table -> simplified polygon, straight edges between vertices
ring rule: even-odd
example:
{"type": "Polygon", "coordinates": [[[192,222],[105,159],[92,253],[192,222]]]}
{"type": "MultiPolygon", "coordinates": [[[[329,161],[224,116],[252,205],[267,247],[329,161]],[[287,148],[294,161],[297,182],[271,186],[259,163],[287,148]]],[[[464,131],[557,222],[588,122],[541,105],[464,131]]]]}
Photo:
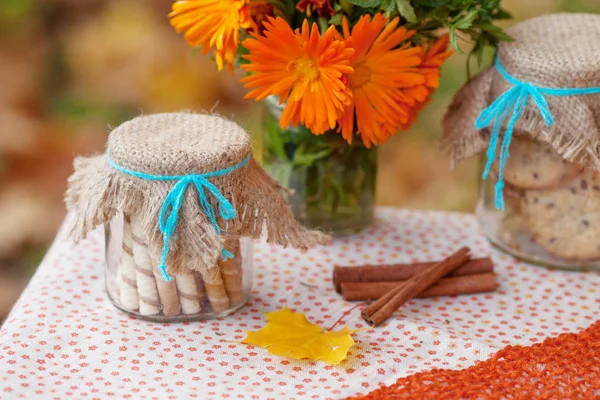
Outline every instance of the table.
{"type": "MultiPolygon", "coordinates": [[[[401,210],[379,208],[375,225],[358,235],[336,240],[334,244],[304,252],[256,242],[253,299],[246,307],[226,319],[168,325],[136,320],[115,309],[106,298],[104,287],[103,233],[97,230],[85,241],[74,247],[63,228],[25,291],[0,330],[0,398],[55,399],[75,398],[96,399],[116,398],[147,399],[215,398],[242,399],[310,399],[337,398],[369,392],[382,384],[390,384],[400,377],[437,367],[459,369],[485,359],[508,344],[531,344],[564,332],[577,332],[600,319],[600,274],[549,270],[525,264],[492,248],[479,231],[474,216],[466,214],[401,210]],[[492,294],[413,300],[384,325],[372,330],[362,330],[353,336],[361,343],[352,348],[347,359],[338,366],[329,366],[324,363],[286,359],[271,355],[264,349],[238,343],[245,337],[244,331],[261,329],[265,323],[263,312],[273,311],[287,305],[293,310],[305,313],[311,321],[328,327],[356,304],[344,301],[333,289],[331,271],[333,264],[352,264],[430,261],[442,258],[463,245],[470,246],[476,256],[492,255],[498,275],[499,290],[492,294]]],[[[352,328],[366,327],[355,309],[341,323],[352,328]]]]}

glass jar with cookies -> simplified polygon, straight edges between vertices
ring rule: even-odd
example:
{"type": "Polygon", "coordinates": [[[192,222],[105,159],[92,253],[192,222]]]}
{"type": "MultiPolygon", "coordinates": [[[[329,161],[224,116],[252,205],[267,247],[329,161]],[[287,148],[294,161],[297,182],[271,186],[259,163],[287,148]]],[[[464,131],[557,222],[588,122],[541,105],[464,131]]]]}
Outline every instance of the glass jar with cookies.
{"type": "Polygon", "coordinates": [[[508,252],[527,261],[558,267],[573,269],[600,266],[600,174],[588,172],[565,160],[548,144],[533,139],[526,134],[513,137],[510,156],[504,167],[503,210],[496,208],[496,187],[498,175],[498,162],[494,163],[487,179],[482,181],[476,213],[483,231],[494,244],[508,252]]]}
{"type": "Polygon", "coordinates": [[[482,230],[495,245],[516,256],[535,263],[570,269],[600,268],[600,123],[600,53],[588,51],[582,44],[600,35],[600,14],[549,14],[518,23],[505,31],[513,40],[499,43],[493,64],[466,82],[454,98],[444,119],[444,143],[454,163],[476,154],[484,154],[483,179],[477,213],[482,230]]]}

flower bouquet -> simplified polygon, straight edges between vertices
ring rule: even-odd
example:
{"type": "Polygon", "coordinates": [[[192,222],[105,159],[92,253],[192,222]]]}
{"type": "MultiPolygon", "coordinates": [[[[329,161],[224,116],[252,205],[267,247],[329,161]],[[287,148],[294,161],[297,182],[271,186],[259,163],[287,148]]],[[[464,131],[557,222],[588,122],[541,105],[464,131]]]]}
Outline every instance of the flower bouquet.
{"type": "Polygon", "coordinates": [[[291,202],[296,217],[305,224],[342,234],[354,232],[372,222],[377,160],[375,146],[382,144],[399,131],[408,129],[438,86],[441,66],[451,53],[450,46],[460,52],[457,37],[469,38],[474,44],[472,54],[481,59],[483,48],[508,37],[493,22],[510,16],[501,7],[498,0],[181,0],[173,3],[170,21],[177,32],[182,32],[191,47],[201,47],[203,53],[212,53],[219,69],[240,69],[248,73],[241,79],[248,91],[246,98],[264,102],[265,107],[264,130],[264,163],[266,168],[283,186],[291,189],[291,202]]]}

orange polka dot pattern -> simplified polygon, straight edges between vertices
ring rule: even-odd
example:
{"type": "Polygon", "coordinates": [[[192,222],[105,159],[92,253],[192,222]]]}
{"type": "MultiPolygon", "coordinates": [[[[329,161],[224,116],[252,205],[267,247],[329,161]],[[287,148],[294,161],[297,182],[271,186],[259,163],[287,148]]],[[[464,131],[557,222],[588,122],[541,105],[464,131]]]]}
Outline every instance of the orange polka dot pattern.
{"type": "Polygon", "coordinates": [[[378,389],[365,396],[352,397],[346,400],[405,399],[440,400],[465,399],[600,399],[600,320],[587,329],[577,334],[563,334],[556,338],[548,338],[542,343],[529,346],[507,346],[489,359],[466,369],[456,371],[440,369],[419,373],[399,380],[391,386],[378,389]]]}
{"type": "MultiPolygon", "coordinates": [[[[104,288],[103,232],[93,232],[87,240],[75,246],[61,232],[20,299],[0,329],[0,399],[147,399],[250,399],[337,399],[368,393],[383,385],[392,385],[400,378],[433,369],[464,369],[486,359],[508,345],[531,345],[563,333],[579,332],[600,319],[600,274],[545,270],[522,263],[491,248],[471,215],[386,209],[377,209],[377,222],[359,235],[338,240],[330,246],[315,248],[307,252],[256,242],[253,298],[247,306],[226,319],[167,325],[136,320],[115,309],[108,301],[104,288]],[[328,328],[356,304],[344,301],[333,289],[331,274],[333,264],[357,265],[439,260],[464,245],[470,246],[478,257],[491,255],[496,265],[499,287],[496,293],[412,300],[383,325],[374,330],[362,330],[353,335],[359,344],[351,348],[347,359],[338,366],[304,360],[292,360],[271,355],[264,349],[240,344],[246,330],[257,330],[266,325],[263,312],[277,310],[285,305],[306,315],[312,322],[328,328]]],[[[346,325],[353,329],[366,328],[357,308],[342,319],[338,327],[346,325]]]]}

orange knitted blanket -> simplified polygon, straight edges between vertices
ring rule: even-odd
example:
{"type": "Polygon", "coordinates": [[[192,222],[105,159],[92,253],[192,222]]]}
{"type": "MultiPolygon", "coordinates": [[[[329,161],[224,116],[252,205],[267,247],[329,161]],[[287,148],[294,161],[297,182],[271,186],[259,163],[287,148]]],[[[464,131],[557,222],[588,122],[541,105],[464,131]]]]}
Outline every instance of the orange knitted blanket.
{"type": "Polygon", "coordinates": [[[436,369],[419,373],[400,379],[394,384],[388,387],[382,387],[366,395],[349,398],[354,400],[381,399],[430,399],[434,400],[455,399],[514,399],[518,398],[543,399],[600,399],[600,320],[587,329],[578,333],[562,334],[557,337],[547,339],[541,343],[528,346],[508,346],[497,352],[489,359],[462,370],[436,369]]]}

